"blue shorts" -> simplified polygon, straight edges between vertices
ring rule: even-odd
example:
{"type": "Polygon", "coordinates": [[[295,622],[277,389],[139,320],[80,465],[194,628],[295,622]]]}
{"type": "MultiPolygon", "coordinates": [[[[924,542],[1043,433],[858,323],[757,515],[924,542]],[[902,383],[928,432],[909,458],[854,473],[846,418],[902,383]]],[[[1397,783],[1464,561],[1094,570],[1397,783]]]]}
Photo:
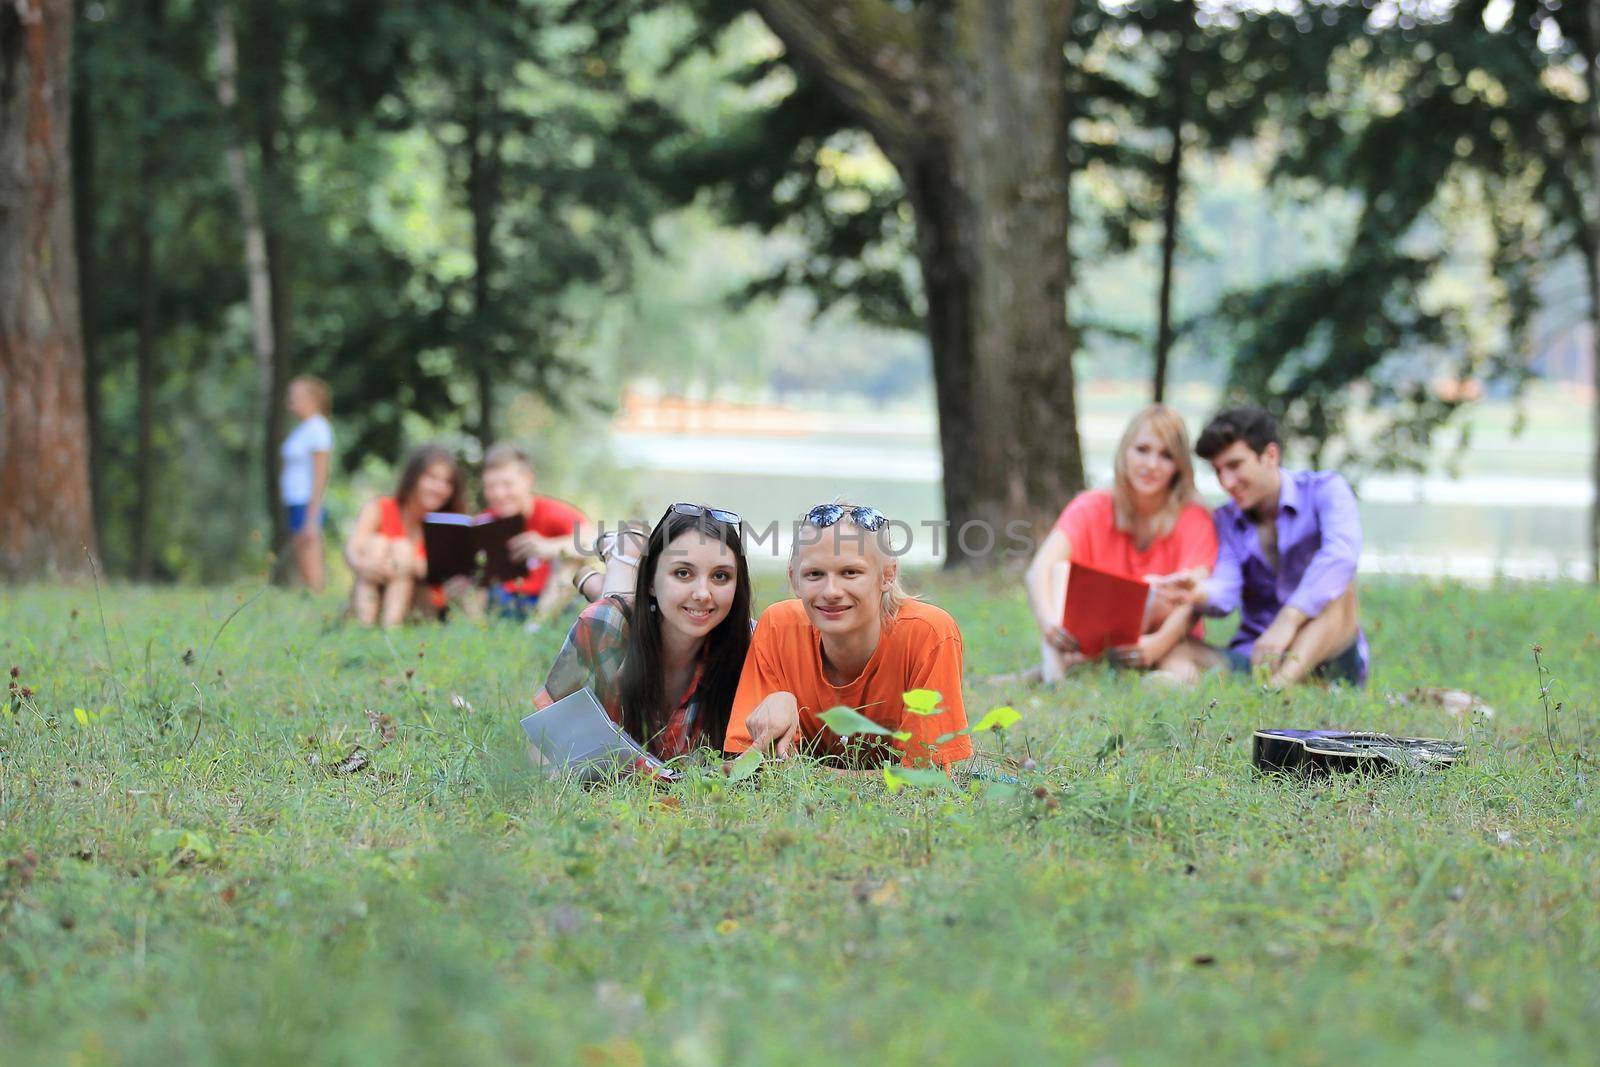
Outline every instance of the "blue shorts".
{"type": "Polygon", "coordinates": [[[518,620],[526,619],[531,615],[539,600],[538,595],[526,595],[509,592],[503,585],[495,584],[488,587],[489,611],[499,617],[518,620]]]}
{"type": "MultiPolygon", "coordinates": [[[[1311,672],[1311,676],[1332,683],[1341,683],[1355,687],[1363,687],[1359,639],[1354,641],[1342,652],[1322,663],[1311,672]]],[[[1224,651],[1230,671],[1249,675],[1253,671],[1249,654],[1241,649],[1230,647],[1224,651]]]]}
{"type": "MultiPolygon", "coordinates": [[[[293,504],[285,506],[288,530],[292,534],[298,534],[305,528],[309,504],[293,504]]],[[[318,522],[319,528],[326,525],[326,509],[324,508],[319,511],[318,522]]]]}

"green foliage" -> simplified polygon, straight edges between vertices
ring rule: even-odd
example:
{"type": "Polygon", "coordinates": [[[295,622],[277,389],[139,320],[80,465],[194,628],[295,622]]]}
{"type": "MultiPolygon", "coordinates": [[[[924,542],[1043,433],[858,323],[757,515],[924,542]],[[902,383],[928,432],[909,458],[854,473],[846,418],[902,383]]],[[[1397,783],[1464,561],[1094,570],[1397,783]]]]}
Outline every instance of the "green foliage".
{"type": "Polygon", "coordinates": [[[1490,32],[1482,3],[1462,3],[1418,11],[1388,25],[1376,25],[1372,5],[1322,5],[1317,18],[1296,16],[1288,33],[1271,18],[1246,25],[1238,46],[1257,53],[1292,38],[1294,60],[1286,74],[1267,87],[1274,123],[1283,129],[1275,170],[1284,179],[1354,194],[1362,207],[1339,260],[1227,298],[1218,307],[1236,347],[1230,386],[1236,395],[1265,402],[1320,451],[1359,402],[1388,412],[1388,422],[1354,458],[1378,466],[1408,465],[1469,394],[1435,387],[1434,378],[1523,381],[1542,275],[1564,257],[1589,249],[1588,106],[1581,71],[1594,58],[1581,5],[1530,5],[1490,32]],[[1454,297],[1438,283],[1448,268],[1461,266],[1465,208],[1485,223],[1490,284],[1454,297]]]}
{"type": "Polygon", "coordinates": [[[860,735],[886,736],[901,741],[909,740],[911,733],[904,731],[895,731],[876,722],[855,709],[843,706],[839,706],[822,712],[818,717],[832,732],[843,738],[860,735]]]}
{"type": "Polygon", "coordinates": [[[1595,779],[1572,756],[1600,744],[1592,590],[1574,585],[1493,587],[1367,582],[1361,602],[1376,651],[1372,689],[1265,693],[1230,677],[1178,694],[1142,685],[1133,673],[1094,669],[1053,690],[984,679],[1034,661],[1028,610],[1015,584],[910,577],[969,631],[967,707],[1013,706],[1036,767],[1014,787],[946,779],[892,792],[879,777],[843,777],[802,760],[767,763],[759,776],[730,786],[717,759],[694,763],[670,789],[639,779],[587,791],[544,780],[525,767],[517,720],[562,635],[504,625],[357,631],[337,623],[338,602],[271,591],[222,624],[256,589],[106,590],[103,632],[90,587],[18,588],[0,602],[0,660],[33,695],[0,725],[0,1023],[8,1066],[67,1062],[306,1063],[474,1062],[861,1063],[993,1062],[1259,1063],[1357,1056],[1366,1062],[1588,1063],[1592,1058],[1600,918],[1595,779]],[[1303,724],[1389,730],[1466,741],[1469,759],[1446,773],[1296,781],[1254,776],[1248,762],[1253,727],[1303,724]],[[1493,721],[1459,721],[1408,694],[1419,684],[1462,686],[1499,710],[1493,721]],[[349,775],[328,768],[359,744],[371,761],[349,775]],[[1548,687],[1558,721],[1550,756],[1539,689],[1548,687]],[[75,725],[73,707],[115,709],[91,730],[75,725]],[[1096,762],[1108,733],[1124,739],[1118,753],[1096,762]],[[1531,644],[1552,674],[1536,675],[1531,644]]]}

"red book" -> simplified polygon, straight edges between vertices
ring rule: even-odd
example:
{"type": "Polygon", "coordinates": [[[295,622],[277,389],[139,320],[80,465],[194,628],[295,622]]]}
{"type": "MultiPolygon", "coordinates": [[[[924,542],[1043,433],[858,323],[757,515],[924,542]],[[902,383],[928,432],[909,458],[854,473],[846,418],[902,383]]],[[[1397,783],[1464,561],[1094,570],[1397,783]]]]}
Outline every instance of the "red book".
{"type": "Polygon", "coordinates": [[[1127,578],[1073,562],[1069,570],[1063,626],[1078,642],[1082,653],[1091,658],[1099,657],[1106,649],[1136,644],[1141,634],[1149,590],[1147,582],[1127,578]]]}

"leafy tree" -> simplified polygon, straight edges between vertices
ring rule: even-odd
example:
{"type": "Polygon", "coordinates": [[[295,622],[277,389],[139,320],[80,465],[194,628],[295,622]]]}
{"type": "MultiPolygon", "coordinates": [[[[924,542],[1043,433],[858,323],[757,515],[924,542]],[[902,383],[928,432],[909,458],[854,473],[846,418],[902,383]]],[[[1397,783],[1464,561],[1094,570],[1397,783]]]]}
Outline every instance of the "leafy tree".
{"type": "MultiPolygon", "coordinates": [[[[1260,397],[1319,448],[1340,430],[1358,384],[1393,415],[1372,443],[1376,463],[1406,463],[1467,399],[1463,392],[1434,390],[1428,378],[1442,371],[1454,377],[1522,377],[1541,276],[1564,258],[1579,257],[1588,271],[1591,321],[1600,324],[1600,269],[1596,265],[1596,155],[1600,142],[1592,85],[1599,39],[1589,4],[1464,2],[1445,7],[1320,4],[1299,14],[1289,35],[1273,19],[1244,24],[1240,41],[1254,51],[1288,46],[1288,70],[1273,91],[1272,115],[1283,135],[1275,172],[1282,178],[1355,193],[1362,206],[1340,263],[1308,270],[1224,301],[1237,349],[1230,385],[1242,395],[1260,397]],[[1466,310],[1431,298],[1427,287],[1451,258],[1452,206],[1475,198],[1489,223],[1494,303],[1503,324],[1503,340],[1488,346],[1471,337],[1466,310]],[[1421,365],[1406,355],[1427,354],[1421,365]]],[[[1600,581],[1600,516],[1592,516],[1596,577],[1600,581]]],[[[1599,444],[1594,475],[1600,484],[1599,444]]]]}
{"type": "MultiPolygon", "coordinates": [[[[790,265],[781,280],[809,285],[825,305],[845,292],[877,321],[920,322],[930,342],[939,423],[946,517],[958,527],[981,519],[1000,531],[1016,520],[1040,531],[1083,482],[1071,359],[1075,344],[1064,313],[1070,280],[1065,50],[1074,4],[1042,0],[1011,4],[1003,12],[980,2],[894,4],[885,0],[832,0],[822,3],[758,2],[749,5],[785,45],[783,58],[753,65],[743,76],[751,82],[780,74],[793,88],[721,132],[686,140],[669,167],[691,184],[715,186],[731,218],[744,223],[801,225],[812,239],[806,263],[790,265]],[[826,150],[849,152],[863,132],[893,165],[900,181],[892,187],[842,181],[826,150]],[[872,251],[909,235],[920,267],[919,288],[909,294],[899,263],[872,251]]],[[[694,6],[702,27],[686,48],[703,45],[747,9],[725,0],[702,0],[694,6]]],[[[579,5],[600,26],[621,26],[631,5],[579,5]]]]}

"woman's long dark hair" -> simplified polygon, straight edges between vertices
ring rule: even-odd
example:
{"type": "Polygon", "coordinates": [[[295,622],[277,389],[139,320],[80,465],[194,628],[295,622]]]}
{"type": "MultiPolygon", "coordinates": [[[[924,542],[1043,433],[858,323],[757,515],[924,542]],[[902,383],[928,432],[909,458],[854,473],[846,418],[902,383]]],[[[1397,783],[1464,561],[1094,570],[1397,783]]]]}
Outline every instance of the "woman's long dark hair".
{"type": "Polygon", "coordinates": [[[408,455],[401,472],[394,495],[397,504],[404,507],[427,469],[437,463],[447,463],[451,469],[452,495],[440,511],[463,513],[467,511],[464,475],[460,464],[453,452],[443,446],[435,444],[423,444],[412,450],[408,455]]]}
{"type": "Polygon", "coordinates": [[[661,622],[659,614],[651,612],[653,584],[659,562],[672,541],[687,532],[722,542],[733,551],[736,572],[734,598],[727,617],[708,634],[703,652],[704,665],[698,688],[700,709],[696,725],[706,745],[721,748],[733,700],[750,642],[751,618],[751,584],[739,529],[705,515],[687,516],[670,511],[651,533],[639,563],[629,632],[620,685],[624,729],[646,745],[664,729],[668,712],[663,682],[661,622]]]}

